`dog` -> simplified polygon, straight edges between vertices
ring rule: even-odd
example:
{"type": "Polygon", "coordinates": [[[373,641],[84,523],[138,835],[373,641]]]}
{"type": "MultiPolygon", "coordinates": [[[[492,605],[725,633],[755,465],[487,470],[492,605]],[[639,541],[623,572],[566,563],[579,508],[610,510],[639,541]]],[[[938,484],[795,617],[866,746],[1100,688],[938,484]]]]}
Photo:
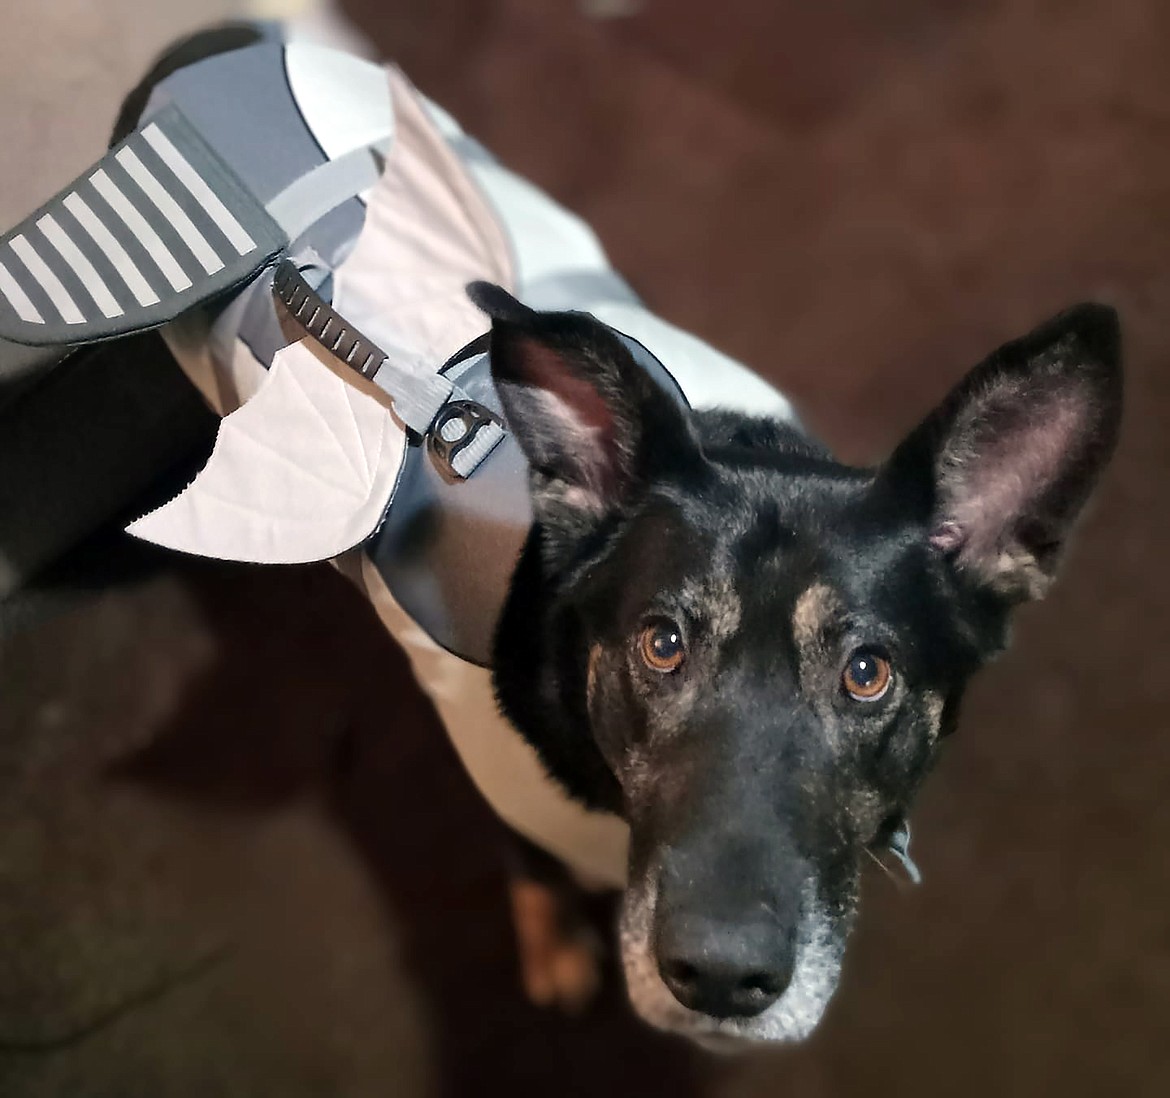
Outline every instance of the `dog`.
{"type": "Polygon", "coordinates": [[[577,221],[511,178],[391,73],[394,105],[355,122],[352,87],[385,89],[385,76],[333,55],[284,49],[247,28],[194,39],[175,50],[127,101],[110,156],[10,236],[1,334],[14,341],[73,344],[161,324],[176,358],[226,420],[208,470],[175,502],[130,527],[141,536],[194,553],[274,562],[333,558],[366,594],[410,656],[475,781],[516,836],[512,895],[524,982],[533,1000],[579,1008],[597,983],[596,953],[574,909],[574,881],[623,885],[619,946],[631,1003],[646,1022],[713,1047],[805,1039],[818,1024],[837,986],[867,850],[906,853],[910,804],[952,729],[967,679],[1005,646],[1012,608],[1046,593],[1072,530],[1117,442],[1122,390],[1118,317],[1107,307],[1081,304],[990,355],[875,469],[842,466],[793,421],[784,399],[736,364],[649,316],[577,221]],[[240,138],[216,101],[256,103],[268,128],[299,92],[297,167],[240,138]],[[380,277],[397,238],[353,236],[382,216],[408,236],[423,224],[444,240],[380,277]],[[376,293],[439,285],[435,299],[388,327],[376,293]],[[509,256],[499,218],[470,180],[474,173],[500,210],[523,201],[509,256]],[[358,448],[322,469],[338,438],[323,408],[338,409],[358,448]],[[582,271],[548,276],[549,241],[584,256],[582,271]],[[248,483],[269,501],[293,497],[295,520],[256,511],[248,483]],[[375,168],[396,206],[361,205],[375,168]],[[506,497],[505,519],[476,509],[494,492],[506,497]],[[420,273],[417,265],[452,249],[461,261],[420,273]],[[442,178],[439,202],[410,184],[442,178]],[[464,266],[497,278],[464,288],[464,266]],[[323,446],[305,456],[306,439],[326,424],[323,446]],[[492,579],[472,590],[466,575],[483,566],[492,579]],[[246,460],[228,453],[241,434],[251,440],[246,460]],[[350,469],[365,479],[333,491],[350,469]]]}
{"type": "Polygon", "coordinates": [[[1005,648],[1012,608],[1047,592],[1070,532],[1117,440],[1122,390],[1117,316],[1103,305],[1079,305],[990,355],[875,469],[849,468],[789,423],[718,411],[687,413],[651,384],[608,328],[586,315],[533,313],[495,288],[478,286],[473,295],[492,317],[492,371],[508,417],[529,459],[535,520],[501,618],[492,662],[501,707],[559,781],[585,803],[622,814],[631,828],[630,874],[621,909],[621,951],[631,1002],[647,1022],[709,1040],[802,1040],[817,1025],[837,984],[866,851],[888,846],[957,719],[963,689],[973,672],[1005,648]]]}

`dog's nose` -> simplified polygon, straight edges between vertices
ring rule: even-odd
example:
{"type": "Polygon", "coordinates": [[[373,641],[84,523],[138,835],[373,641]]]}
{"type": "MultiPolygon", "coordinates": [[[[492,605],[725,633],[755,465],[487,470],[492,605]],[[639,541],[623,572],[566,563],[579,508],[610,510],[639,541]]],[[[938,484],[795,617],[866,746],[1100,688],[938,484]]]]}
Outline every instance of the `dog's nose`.
{"type": "Polygon", "coordinates": [[[745,925],[714,921],[698,917],[674,916],[659,931],[656,950],[661,977],[677,1000],[689,1009],[715,1018],[748,1017],[760,1014],[779,998],[791,981],[796,960],[793,938],[774,923],[745,925]]]}

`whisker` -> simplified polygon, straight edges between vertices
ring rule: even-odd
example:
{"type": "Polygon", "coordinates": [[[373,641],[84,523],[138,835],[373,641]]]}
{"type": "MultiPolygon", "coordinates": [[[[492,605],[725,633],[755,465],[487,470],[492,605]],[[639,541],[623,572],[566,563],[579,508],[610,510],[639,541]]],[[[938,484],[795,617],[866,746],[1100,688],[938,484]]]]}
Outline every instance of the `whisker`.
{"type": "Polygon", "coordinates": [[[889,880],[894,883],[896,888],[901,889],[901,884],[889,867],[876,856],[870,848],[865,847],[864,850],[867,855],[889,880]]]}

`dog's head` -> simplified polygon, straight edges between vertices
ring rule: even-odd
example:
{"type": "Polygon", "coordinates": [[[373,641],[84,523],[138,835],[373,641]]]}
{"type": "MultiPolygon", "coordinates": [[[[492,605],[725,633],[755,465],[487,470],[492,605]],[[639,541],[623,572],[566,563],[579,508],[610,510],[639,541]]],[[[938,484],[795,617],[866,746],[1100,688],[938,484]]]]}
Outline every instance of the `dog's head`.
{"type": "Polygon", "coordinates": [[[620,937],[631,1000],[649,1022],[703,1039],[798,1040],[815,1028],[835,988],[866,851],[889,842],[955,717],[968,675],[1003,646],[1011,607],[1045,593],[1069,532],[1116,440],[1121,400],[1118,321],[1108,308],[1082,305],[1001,349],[976,368],[877,470],[844,467],[788,426],[729,413],[690,413],[649,378],[611,331],[588,315],[532,313],[495,288],[478,286],[474,296],[493,317],[492,368],[508,422],[529,458],[535,526],[501,624],[495,661],[501,704],[569,790],[592,805],[620,810],[632,829],[631,863],[620,937]]]}

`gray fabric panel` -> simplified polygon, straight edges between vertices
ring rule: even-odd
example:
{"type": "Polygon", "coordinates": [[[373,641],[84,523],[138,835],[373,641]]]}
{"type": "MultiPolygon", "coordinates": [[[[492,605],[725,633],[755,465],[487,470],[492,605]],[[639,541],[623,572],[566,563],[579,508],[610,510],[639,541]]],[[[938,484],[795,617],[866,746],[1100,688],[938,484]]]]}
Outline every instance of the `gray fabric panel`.
{"type": "MultiPolygon", "coordinates": [[[[179,70],[224,53],[253,46],[263,41],[280,42],[283,38],[284,28],[281,24],[266,21],[253,23],[245,22],[225,23],[206,30],[200,30],[172,44],[160,57],[124,100],[113,128],[109,143],[115,144],[123,139],[148,112],[146,108],[157,85],[179,70]]],[[[155,108],[165,104],[156,103],[155,108]]]]}
{"type": "Polygon", "coordinates": [[[265,205],[284,189],[327,159],[303,122],[287,82],[282,45],[262,44],[209,58],[168,76],[154,93],[175,103],[210,145],[227,162],[258,199],[265,205]],[[279,141],[272,141],[273,133],[281,135],[279,141]]]}
{"type": "MultiPolygon", "coordinates": [[[[365,548],[397,601],[438,644],[462,658],[485,666],[490,661],[492,636],[506,590],[531,522],[525,461],[513,437],[508,434],[467,481],[445,481],[424,444],[409,444],[397,491],[384,523],[365,548]]],[[[491,382],[487,356],[483,355],[458,377],[468,396],[499,413],[501,409],[491,382]]]]}
{"type": "Polygon", "coordinates": [[[31,223],[27,226],[24,236],[28,245],[35,249],[36,254],[64,294],[82,316],[97,312],[96,306],[86,293],[81,281],[66,264],[38,225],[31,223]]]}
{"type": "MultiPolygon", "coordinates": [[[[109,203],[106,197],[101,194],[90,180],[86,179],[75,187],[74,191],[98,222],[102,229],[112,237],[117,247],[121,249],[156,300],[155,305],[142,305],[141,308],[152,308],[172,292],[167,281],[143,244],[126,227],[109,203]]],[[[139,304],[133,292],[115,291],[120,301],[139,304]]],[[[129,281],[120,276],[119,281],[130,290],[129,281]]],[[[62,204],[62,209],[68,208],[62,204]]]]}
{"type": "MultiPolygon", "coordinates": [[[[272,277],[266,276],[248,288],[224,309],[215,322],[211,338],[212,352],[219,361],[229,361],[236,338],[242,339],[260,363],[268,369],[277,350],[288,344],[288,338],[281,329],[271,291],[272,277]]],[[[334,271],[350,252],[364,222],[366,206],[354,198],[331,210],[291,244],[288,250],[288,257],[299,266],[304,262],[320,262],[325,271],[334,271]]],[[[321,294],[328,300],[328,292],[321,294]]]]}
{"type": "Polygon", "coordinates": [[[38,222],[38,227],[49,242],[53,251],[72,276],[76,277],[81,285],[80,292],[86,300],[86,308],[91,301],[104,315],[111,319],[125,312],[110,286],[110,279],[102,274],[82,246],[82,233],[76,225],[71,225],[64,215],[68,212],[63,209],[60,216],[46,214],[38,222]]]}
{"type": "MultiPolygon", "coordinates": [[[[436,643],[462,658],[485,666],[490,661],[493,632],[519,555],[531,523],[527,466],[514,437],[509,432],[466,481],[446,481],[424,445],[410,444],[398,486],[384,523],[365,547],[395,598],[436,643]]],[[[468,396],[499,414],[501,410],[491,379],[489,355],[480,354],[457,363],[445,371],[468,396]]],[[[662,388],[685,406],[686,400],[678,384],[656,357],[637,341],[618,333],[638,362],[662,388]]]]}
{"type": "MultiPolygon", "coordinates": [[[[56,309],[47,293],[27,269],[5,240],[0,249],[0,259],[9,275],[23,293],[29,304],[41,318],[44,325],[59,321],[56,309]]],[[[0,336],[10,339],[6,323],[11,315],[18,332],[26,327],[35,330],[31,325],[27,325],[17,317],[16,307],[0,292],[0,336]]],[[[13,339],[14,342],[27,342],[19,339],[13,339]]],[[[65,342],[63,339],[52,342],[65,342]]]]}
{"type": "Polygon", "coordinates": [[[88,252],[100,271],[113,272],[114,277],[108,283],[119,300],[133,301],[144,308],[158,303],[159,293],[153,287],[142,264],[114,234],[107,222],[113,223],[111,215],[103,217],[100,209],[94,209],[100,200],[91,184],[87,183],[79,186],[62,201],[60,213],[61,220],[70,220],[76,225],[88,252]],[[95,259],[100,254],[101,262],[95,259]]]}
{"type": "Polygon", "coordinates": [[[119,164],[113,162],[92,178],[93,186],[112,213],[110,228],[123,245],[131,238],[144,249],[154,267],[156,290],[161,296],[183,292],[192,285],[198,274],[183,262],[183,249],[181,242],[119,164]]]}
{"type": "Polygon", "coordinates": [[[311,250],[330,272],[336,271],[353,250],[366,218],[366,206],[356,197],[323,214],[317,222],[293,241],[288,250],[288,256],[297,262],[298,256],[311,250]]]}
{"type": "Polygon", "coordinates": [[[194,280],[203,274],[214,276],[224,265],[224,261],[178,202],[178,194],[171,194],[163,184],[142,161],[132,137],[117,155],[117,165],[136,189],[141,198],[134,198],[135,205],[147,215],[160,234],[179,242],[178,251],[172,243],[170,250],[183,265],[188,275],[194,280]],[[195,262],[183,262],[182,256],[185,251],[195,262]]]}
{"type": "Polygon", "coordinates": [[[283,248],[286,239],[279,227],[199,137],[175,107],[167,107],[151,118],[195,173],[255,242],[254,250],[242,257],[178,178],[155,155],[137,131],[80,178],[0,240],[0,259],[44,321],[40,323],[23,320],[6,296],[0,292],[0,338],[33,345],[81,344],[158,326],[186,310],[249,279],[283,248]],[[84,286],[83,277],[45,236],[37,222],[48,213],[60,227],[92,263],[123,313],[109,318],[84,286]],[[78,217],[83,209],[124,259],[131,262],[158,302],[142,306],[108,255],[102,255],[91,234],[80,231],[78,217]],[[128,148],[138,160],[127,167],[118,157],[128,148]],[[218,266],[210,276],[204,266],[218,266]]]}
{"type": "Polygon", "coordinates": [[[142,164],[166,189],[216,255],[224,262],[232,261],[240,254],[225,233],[165,163],[156,151],[144,140],[139,139],[132,145],[142,164]]]}
{"type": "Polygon", "coordinates": [[[265,369],[270,367],[274,354],[289,341],[281,332],[272,304],[272,268],[263,272],[240,292],[222,305],[209,322],[208,346],[214,360],[223,363],[231,362],[234,355],[236,338],[242,339],[265,369]]]}

